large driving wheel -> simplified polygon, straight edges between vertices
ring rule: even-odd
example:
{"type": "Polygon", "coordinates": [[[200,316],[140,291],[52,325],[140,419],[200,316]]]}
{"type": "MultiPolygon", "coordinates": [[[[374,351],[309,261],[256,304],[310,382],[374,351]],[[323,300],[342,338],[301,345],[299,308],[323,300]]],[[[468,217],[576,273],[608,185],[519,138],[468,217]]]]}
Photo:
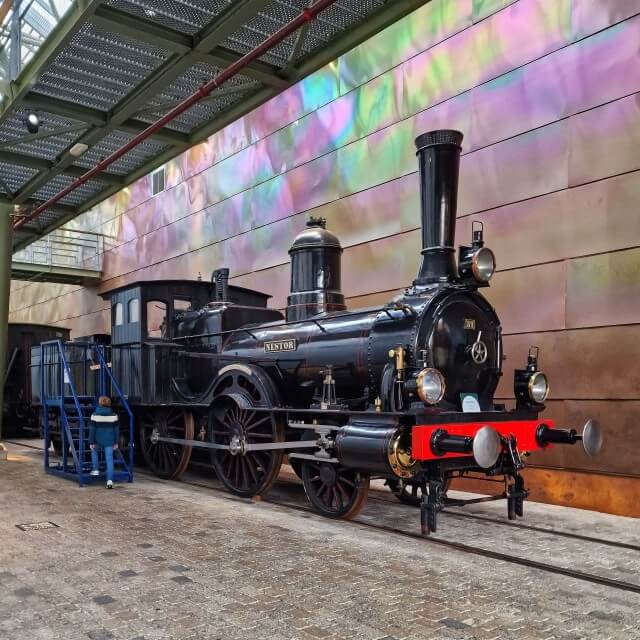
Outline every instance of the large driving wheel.
{"type": "Polygon", "coordinates": [[[216,387],[221,393],[214,401],[210,414],[210,434],[212,442],[230,447],[229,450],[212,450],[212,461],[217,477],[230,492],[245,498],[266,493],[277,477],[282,463],[283,450],[247,450],[247,445],[284,441],[284,429],[282,421],[273,413],[266,411],[256,411],[256,408],[268,408],[273,406],[276,392],[266,375],[257,368],[245,365],[224,367],[216,387]]]}
{"type": "Polygon", "coordinates": [[[141,447],[144,459],[147,465],[155,475],[165,479],[173,479],[178,477],[187,469],[193,447],[159,441],[158,436],[180,439],[192,440],[194,436],[194,418],[192,413],[181,408],[169,408],[144,411],[139,417],[140,424],[139,431],[141,447]]]}
{"type": "Polygon", "coordinates": [[[305,460],[302,465],[302,478],[305,492],[314,509],[326,517],[348,519],[355,517],[362,509],[366,501],[370,484],[369,476],[333,463],[310,461],[305,460]]]}

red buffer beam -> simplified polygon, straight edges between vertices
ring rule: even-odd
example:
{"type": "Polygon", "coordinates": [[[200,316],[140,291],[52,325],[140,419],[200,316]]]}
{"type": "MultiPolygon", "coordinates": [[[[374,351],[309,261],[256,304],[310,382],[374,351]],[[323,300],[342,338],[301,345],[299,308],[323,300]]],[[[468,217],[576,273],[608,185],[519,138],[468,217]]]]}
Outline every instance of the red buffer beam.
{"type": "Polygon", "coordinates": [[[14,225],[14,229],[21,227],[37,217],[41,213],[50,207],[103,170],[202,99],[206,97],[214,90],[236,75],[251,62],[261,56],[274,46],[279,43],[305,24],[313,20],[325,9],[333,4],[336,0],[316,0],[295,18],[266,39],[259,45],[223,70],[214,78],[205,84],[132,139],[73,182],[67,187],[37,207],[28,215],[17,220],[14,225]]]}

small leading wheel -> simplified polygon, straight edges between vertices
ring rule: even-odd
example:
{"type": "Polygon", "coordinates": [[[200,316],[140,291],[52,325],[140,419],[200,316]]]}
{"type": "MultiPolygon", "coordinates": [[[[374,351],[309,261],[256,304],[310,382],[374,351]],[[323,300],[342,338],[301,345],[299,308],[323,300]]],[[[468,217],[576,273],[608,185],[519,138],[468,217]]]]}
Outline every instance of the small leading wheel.
{"type": "MultiPolygon", "coordinates": [[[[398,479],[388,479],[385,483],[400,502],[404,504],[418,508],[421,506],[423,495],[422,486],[418,483],[405,481],[398,479]]],[[[452,477],[445,477],[443,491],[445,496],[450,487],[452,481],[452,477]]]]}
{"type": "Polygon", "coordinates": [[[423,495],[422,488],[419,483],[412,483],[397,479],[390,479],[385,482],[396,498],[401,502],[406,505],[419,508],[421,504],[423,495]]]}
{"type": "Polygon", "coordinates": [[[353,470],[332,463],[309,461],[302,462],[302,478],[305,492],[314,509],[325,517],[348,519],[355,517],[361,510],[365,504],[369,488],[369,476],[353,470]]]}
{"type": "Polygon", "coordinates": [[[229,446],[229,450],[212,450],[212,461],[217,477],[229,491],[239,496],[247,498],[266,493],[277,477],[282,463],[283,449],[247,450],[246,445],[284,441],[284,430],[282,421],[273,413],[266,411],[256,411],[257,407],[272,407],[275,391],[266,375],[255,368],[245,365],[231,366],[225,370],[216,386],[224,392],[214,402],[209,416],[210,436],[214,443],[229,446]]]}
{"type": "Polygon", "coordinates": [[[140,415],[140,426],[139,431],[141,447],[144,459],[147,465],[155,475],[165,479],[173,479],[178,477],[187,469],[193,447],[159,441],[158,437],[166,437],[191,440],[194,438],[194,418],[192,413],[181,408],[169,408],[167,409],[150,410],[140,415]]]}

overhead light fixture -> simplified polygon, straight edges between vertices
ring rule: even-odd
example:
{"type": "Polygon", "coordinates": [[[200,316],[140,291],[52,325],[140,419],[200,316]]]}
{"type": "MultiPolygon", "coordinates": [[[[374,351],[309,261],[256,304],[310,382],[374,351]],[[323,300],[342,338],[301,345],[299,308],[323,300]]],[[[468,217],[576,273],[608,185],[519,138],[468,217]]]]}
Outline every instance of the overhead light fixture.
{"type": "Polygon", "coordinates": [[[35,112],[29,112],[26,117],[25,123],[28,131],[33,134],[38,133],[40,125],[40,120],[38,116],[35,112]]]}
{"type": "Polygon", "coordinates": [[[75,157],[79,157],[83,155],[88,150],[89,146],[84,143],[76,143],[71,147],[69,151],[70,155],[75,157]]]}

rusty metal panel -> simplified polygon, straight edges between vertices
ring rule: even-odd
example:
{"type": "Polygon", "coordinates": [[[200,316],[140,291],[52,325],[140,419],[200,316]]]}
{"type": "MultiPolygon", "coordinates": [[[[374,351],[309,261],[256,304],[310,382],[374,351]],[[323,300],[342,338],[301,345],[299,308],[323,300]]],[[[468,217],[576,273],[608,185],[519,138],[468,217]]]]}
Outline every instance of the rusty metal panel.
{"type": "Polygon", "coordinates": [[[520,269],[497,272],[491,282],[491,286],[482,291],[499,313],[504,333],[544,331],[564,329],[565,325],[565,304],[566,262],[556,262],[520,269]]]}
{"type": "Polygon", "coordinates": [[[640,449],[637,445],[638,441],[638,424],[640,424],[640,401],[578,401],[568,400],[563,402],[564,408],[564,420],[556,423],[560,427],[574,428],[579,431],[588,419],[595,419],[600,423],[604,434],[604,441],[601,453],[595,457],[588,457],[579,442],[576,446],[554,446],[543,452],[535,452],[529,459],[529,464],[575,471],[586,471],[615,473],[640,477],[640,449]]]}
{"type": "Polygon", "coordinates": [[[507,335],[504,339],[504,353],[508,356],[503,368],[504,374],[497,391],[498,397],[505,398],[513,397],[513,370],[524,366],[529,345],[540,346],[540,368],[548,374],[551,390],[549,399],[598,400],[637,400],[640,387],[640,339],[640,328],[636,325],[628,325],[525,334],[507,335]]]}
{"type": "Polygon", "coordinates": [[[584,183],[629,171],[640,169],[640,155],[638,151],[640,144],[640,93],[569,118],[569,133],[571,150],[569,168],[569,182],[570,186],[584,183]]]}
{"type": "Polygon", "coordinates": [[[460,242],[470,237],[470,228],[472,220],[481,220],[484,224],[487,243],[495,253],[499,268],[505,269],[628,248],[640,245],[640,216],[629,214],[636,209],[640,196],[640,172],[635,172],[504,206],[458,220],[457,238],[460,242]]]}
{"type": "Polygon", "coordinates": [[[598,255],[569,261],[567,277],[567,327],[582,327],[638,323],[638,335],[640,339],[640,249],[629,250],[598,255]]]}
{"type": "MultiPolygon", "coordinates": [[[[640,480],[635,477],[624,477],[591,473],[527,467],[523,472],[526,486],[530,492],[528,500],[634,517],[640,517],[640,480]]],[[[481,493],[495,493],[495,484],[480,480],[466,481],[454,481],[452,488],[466,491],[475,491],[481,493]]]]}

